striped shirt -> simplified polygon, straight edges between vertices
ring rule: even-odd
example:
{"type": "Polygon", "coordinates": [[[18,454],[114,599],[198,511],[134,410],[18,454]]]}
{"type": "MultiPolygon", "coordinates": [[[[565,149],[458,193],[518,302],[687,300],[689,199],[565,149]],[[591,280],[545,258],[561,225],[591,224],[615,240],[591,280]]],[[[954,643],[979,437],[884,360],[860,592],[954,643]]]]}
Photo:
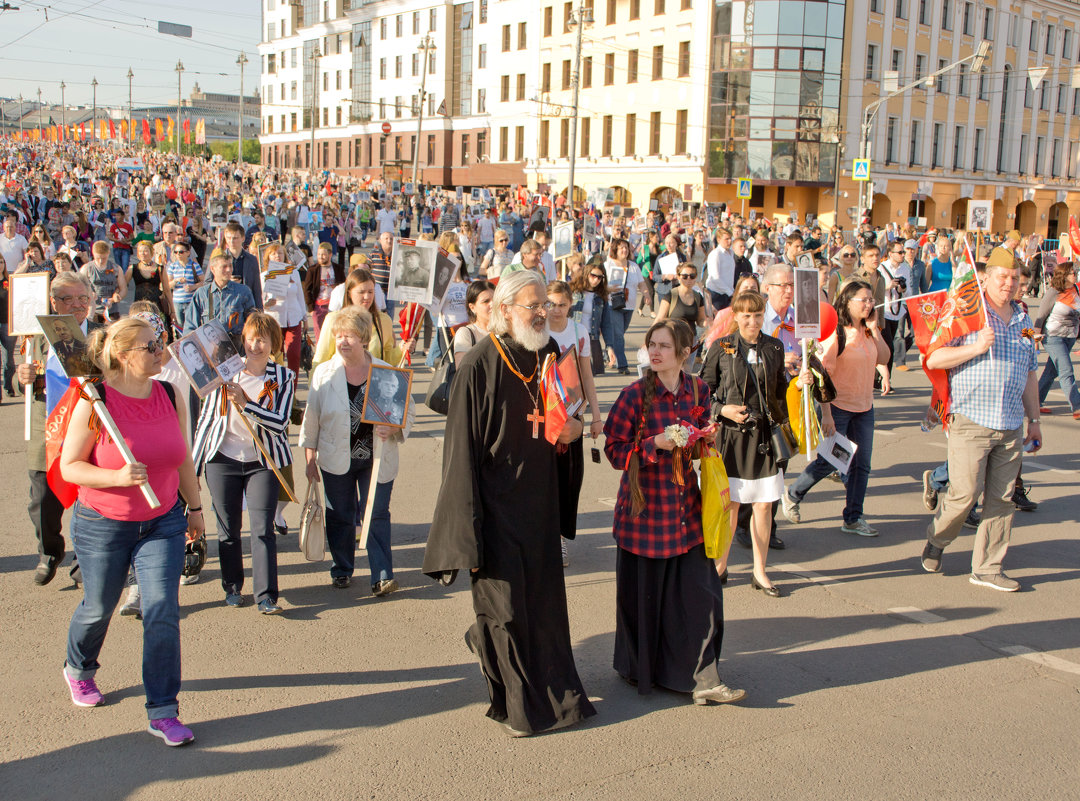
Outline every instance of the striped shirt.
{"type": "MultiPolygon", "coordinates": [[[[987,308],[987,317],[995,335],[995,341],[989,351],[949,370],[951,412],[965,416],[973,422],[986,428],[1001,431],[1011,431],[1021,427],[1024,414],[1022,397],[1029,374],[1037,368],[1037,355],[1032,340],[1022,335],[1021,331],[1034,327],[1031,319],[1015,301],[1011,306],[1013,312],[1009,321],[1004,321],[991,309],[987,308]]],[[[950,347],[973,344],[978,336],[978,330],[948,342],[950,347]]]]}
{"type": "MultiPolygon", "coordinates": [[[[257,399],[250,399],[244,407],[243,412],[258,433],[261,443],[279,468],[292,463],[292,455],[288,438],[288,428],[295,389],[295,374],[286,367],[269,360],[264,376],[264,390],[257,399]]],[[[197,473],[201,473],[206,462],[213,458],[225,437],[229,417],[221,412],[224,389],[220,386],[204,400],[197,425],[192,447],[193,459],[197,473]]],[[[269,468],[260,452],[257,459],[263,466],[269,468]]]]}

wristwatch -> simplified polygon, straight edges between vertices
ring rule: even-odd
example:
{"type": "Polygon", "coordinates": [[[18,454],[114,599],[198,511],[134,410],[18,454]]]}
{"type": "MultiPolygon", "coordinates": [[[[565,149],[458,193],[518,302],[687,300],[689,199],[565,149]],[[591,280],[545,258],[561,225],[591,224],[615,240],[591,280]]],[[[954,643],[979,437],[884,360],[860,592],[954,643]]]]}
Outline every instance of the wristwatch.
{"type": "Polygon", "coordinates": [[[1036,417],[1032,418],[1028,418],[1029,423],[1040,423],[1040,419],[1039,417],[1036,417]]]}

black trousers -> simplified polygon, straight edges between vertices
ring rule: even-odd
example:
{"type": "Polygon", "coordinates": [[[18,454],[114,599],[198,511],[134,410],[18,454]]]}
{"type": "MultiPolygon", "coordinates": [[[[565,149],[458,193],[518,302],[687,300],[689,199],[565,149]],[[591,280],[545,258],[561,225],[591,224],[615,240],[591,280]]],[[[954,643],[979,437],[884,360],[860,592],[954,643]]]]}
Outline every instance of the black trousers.
{"type": "Polygon", "coordinates": [[[28,512],[33,525],[38,543],[38,552],[40,557],[49,559],[58,564],[63,560],[65,553],[65,542],[62,532],[63,507],[48,485],[46,472],[31,470],[29,474],[30,488],[30,500],[28,506],[28,512]]]}

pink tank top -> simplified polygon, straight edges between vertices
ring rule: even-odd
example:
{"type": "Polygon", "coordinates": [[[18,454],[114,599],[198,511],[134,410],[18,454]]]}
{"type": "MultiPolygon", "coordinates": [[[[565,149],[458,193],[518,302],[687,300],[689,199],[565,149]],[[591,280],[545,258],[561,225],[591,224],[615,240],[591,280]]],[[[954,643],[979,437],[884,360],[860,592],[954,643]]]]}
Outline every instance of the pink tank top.
{"type": "MultiPolygon", "coordinates": [[[[79,500],[107,518],[120,521],[147,521],[165,514],[175,505],[178,495],[179,475],[178,470],[187,455],[187,447],[181,432],[177,413],[164,388],[158,381],[152,381],[152,391],[147,399],[131,398],[110,387],[106,388],[108,410],[136,459],[147,466],[149,483],[161,504],[157,509],[151,509],[139,487],[117,487],[101,489],[80,487],[79,500]]],[[[103,428],[88,461],[97,466],[109,469],[120,469],[124,464],[123,457],[103,428]]]]}

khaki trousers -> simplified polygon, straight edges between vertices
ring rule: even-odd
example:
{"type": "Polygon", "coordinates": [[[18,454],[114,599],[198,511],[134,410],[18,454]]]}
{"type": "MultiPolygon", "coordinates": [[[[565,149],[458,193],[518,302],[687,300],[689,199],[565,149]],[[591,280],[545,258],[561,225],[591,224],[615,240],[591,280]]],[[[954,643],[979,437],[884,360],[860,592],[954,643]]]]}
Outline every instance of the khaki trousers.
{"type": "Polygon", "coordinates": [[[1014,484],[1020,469],[1022,457],[1022,427],[1007,432],[986,428],[957,413],[949,429],[948,450],[949,482],[947,493],[940,499],[936,515],[927,532],[929,541],[938,548],[945,548],[955,540],[981,489],[984,495],[982,520],[975,535],[972,553],[972,573],[980,575],[1000,573],[1011,535],[1012,520],[1015,509],[1012,499],[1014,484]]]}

